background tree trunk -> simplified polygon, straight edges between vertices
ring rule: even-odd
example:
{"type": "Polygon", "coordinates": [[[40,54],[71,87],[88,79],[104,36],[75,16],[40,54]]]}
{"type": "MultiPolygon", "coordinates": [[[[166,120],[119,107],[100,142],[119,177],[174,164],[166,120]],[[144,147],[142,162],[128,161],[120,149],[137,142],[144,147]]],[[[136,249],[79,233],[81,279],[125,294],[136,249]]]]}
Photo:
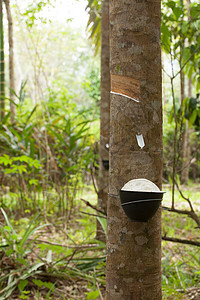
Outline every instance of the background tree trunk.
{"type": "MultiPolygon", "coordinates": [[[[160,37],[161,5],[160,1],[133,1],[110,0],[110,23],[111,29],[110,33],[111,61],[111,91],[117,75],[121,89],[127,88],[132,95],[140,99],[140,104],[119,95],[112,95],[110,113],[111,118],[110,129],[110,181],[109,194],[119,195],[119,191],[126,182],[135,178],[145,178],[151,180],[161,188],[162,178],[162,100],[161,77],[161,56],[160,37]],[[138,131],[138,114],[140,118],[140,130],[144,137],[146,145],[141,151],[136,142],[136,135],[138,131]]],[[[107,271],[106,278],[107,286],[106,299],[121,300],[161,299],[161,212],[160,208],[154,217],[146,223],[131,222],[125,215],[121,207],[120,200],[115,197],[109,196],[107,211],[108,219],[107,264],[107,271]]]]}
{"type": "Polygon", "coordinates": [[[12,122],[14,121],[15,113],[15,106],[13,102],[15,99],[14,93],[11,91],[15,91],[15,86],[14,67],[14,54],[13,35],[13,24],[11,12],[10,7],[10,0],[4,0],[4,1],[6,8],[8,24],[8,33],[9,51],[9,83],[10,93],[9,91],[10,96],[9,96],[11,101],[10,102],[11,121],[12,122]]]}
{"type": "MultiPolygon", "coordinates": [[[[183,135],[183,141],[182,146],[183,144],[182,155],[182,162],[181,179],[181,183],[184,184],[188,182],[189,178],[189,174],[191,155],[191,147],[190,136],[191,132],[189,128],[188,122],[186,119],[186,124],[185,129],[183,135]]],[[[192,79],[188,79],[188,97],[192,97],[192,79]]],[[[192,19],[191,18],[190,13],[190,0],[187,0],[186,4],[187,8],[187,12],[188,20],[192,19]]],[[[185,85],[182,81],[181,86],[181,90],[183,90],[181,93],[181,94],[182,102],[185,97],[185,93],[184,88],[185,85]]],[[[182,71],[181,74],[183,73],[182,71]]]]}
{"type": "MultiPolygon", "coordinates": [[[[101,33],[101,93],[100,116],[100,158],[99,163],[100,167],[99,172],[99,187],[98,204],[102,210],[106,211],[107,207],[108,190],[109,174],[108,168],[109,166],[109,151],[108,144],[109,146],[110,124],[110,76],[109,59],[110,55],[109,42],[109,0],[104,0],[102,8],[101,33]]],[[[102,236],[102,230],[101,225],[97,222],[97,238],[102,240],[103,238],[105,241],[105,235],[102,236]]]]}
{"type": "Polygon", "coordinates": [[[3,9],[2,0],[0,0],[0,122],[3,119],[5,111],[5,82],[4,57],[4,39],[3,22],[3,9]]]}

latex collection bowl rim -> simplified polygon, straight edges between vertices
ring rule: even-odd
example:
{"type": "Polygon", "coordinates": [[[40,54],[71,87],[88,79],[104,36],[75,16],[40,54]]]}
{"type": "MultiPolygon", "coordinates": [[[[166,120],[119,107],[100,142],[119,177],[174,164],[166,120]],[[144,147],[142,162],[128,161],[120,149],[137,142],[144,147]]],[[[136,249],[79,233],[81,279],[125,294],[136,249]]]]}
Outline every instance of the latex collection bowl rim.
{"type": "Polygon", "coordinates": [[[124,192],[128,192],[137,193],[135,192],[140,193],[163,193],[163,194],[167,192],[163,191],[144,191],[146,190],[143,191],[139,190],[141,191],[130,190],[120,189],[120,191],[124,192]]]}
{"type": "Polygon", "coordinates": [[[161,203],[162,199],[145,199],[147,200],[143,199],[142,200],[132,201],[120,204],[123,206],[131,204],[139,203],[144,202],[149,202],[160,201],[161,203]]]}

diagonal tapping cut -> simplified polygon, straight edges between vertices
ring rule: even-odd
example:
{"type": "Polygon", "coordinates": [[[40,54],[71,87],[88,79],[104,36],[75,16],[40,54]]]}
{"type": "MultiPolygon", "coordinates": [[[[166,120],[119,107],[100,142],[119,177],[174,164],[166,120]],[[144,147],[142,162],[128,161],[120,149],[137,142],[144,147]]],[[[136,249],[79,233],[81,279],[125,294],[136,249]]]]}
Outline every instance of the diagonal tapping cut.
{"type": "MultiPolygon", "coordinates": [[[[111,74],[111,94],[122,96],[138,103],[140,103],[141,95],[140,83],[139,80],[134,79],[130,77],[118,75],[115,75],[111,74]]],[[[138,146],[142,149],[145,145],[144,139],[142,134],[140,132],[140,121],[139,112],[138,114],[138,134],[136,134],[136,138],[138,146]]]]}
{"type": "Polygon", "coordinates": [[[117,75],[111,74],[111,94],[113,94],[120,95],[135,101],[138,102],[140,102],[141,91],[140,86],[139,80],[126,76],[117,75]]]}

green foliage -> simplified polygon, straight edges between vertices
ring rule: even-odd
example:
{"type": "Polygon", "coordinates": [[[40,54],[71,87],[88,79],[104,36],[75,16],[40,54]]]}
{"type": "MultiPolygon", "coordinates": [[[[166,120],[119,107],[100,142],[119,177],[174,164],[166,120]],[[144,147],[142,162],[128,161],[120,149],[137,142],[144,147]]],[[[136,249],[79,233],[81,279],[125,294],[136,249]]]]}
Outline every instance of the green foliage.
{"type": "MultiPolygon", "coordinates": [[[[8,299],[17,286],[19,293],[19,299],[26,299],[33,287],[37,289],[38,292],[46,290],[46,299],[52,295],[56,296],[60,288],[61,279],[64,285],[66,279],[73,284],[74,281],[78,279],[86,282],[91,292],[87,292],[88,299],[96,299],[97,293],[96,284],[98,281],[98,285],[105,284],[105,244],[88,240],[89,244],[89,249],[87,244],[82,244],[77,249],[75,245],[69,249],[63,248],[62,244],[54,245],[42,243],[37,240],[38,234],[45,225],[38,225],[38,215],[28,225],[26,229],[19,234],[17,229],[14,228],[4,210],[2,209],[3,214],[6,222],[6,226],[1,226],[0,235],[3,241],[0,248],[0,257],[3,257],[3,261],[7,261],[7,265],[6,269],[2,269],[0,281],[1,286],[0,299],[8,299]],[[57,279],[59,279],[59,284],[57,287],[57,279]],[[37,254],[34,258],[35,251],[35,249],[37,254]],[[6,240],[4,237],[6,233],[6,240]],[[40,261],[38,263],[38,257],[40,261]]],[[[0,263],[0,270],[2,265],[0,263]]]]}
{"type": "Polygon", "coordinates": [[[32,242],[29,241],[30,238],[35,232],[44,227],[48,225],[47,224],[38,226],[39,222],[36,222],[38,218],[38,215],[32,220],[22,236],[18,236],[11,223],[7,215],[3,209],[1,207],[1,210],[4,216],[7,226],[3,227],[4,226],[0,225],[0,231],[2,235],[3,239],[1,244],[0,246],[6,254],[10,257],[15,257],[16,261],[19,264],[28,265],[27,261],[23,258],[29,253],[30,249],[30,246],[32,242]]]}
{"type": "Polygon", "coordinates": [[[106,237],[107,233],[107,220],[104,216],[102,217],[97,217],[98,222],[100,223],[103,230],[105,234],[106,237]]]}
{"type": "MultiPolygon", "coordinates": [[[[197,285],[200,279],[199,274],[195,273],[197,272],[192,271],[192,268],[196,269],[198,265],[193,258],[190,263],[189,261],[185,262],[184,259],[173,260],[169,251],[166,256],[167,257],[163,257],[162,262],[162,283],[163,291],[165,295],[164,299],[182,299],[183,295],[183,293],[188,287],[197,285]],[[182,293],[179,292],[181,289],[182,293]]],[[[189,250],[188,257],[190,256],[190,252],[189,250]]],[[[199,271],[199,266],[198,269],[199,271]]]]}
{"type": "Polygon", "coordinates": [[[92,291],[88,293],[87,294],[87,299],[86,297],[87,300],[96,299],[98,298],[100,294],[99,290],[95,290],[97,291],[92,291]]]}
{"type": "MultiPolygon", "coordinates": [[[[25,155],[23,155],[16,157],[11,157],[6,154],[4,154],[4,155],[0,157],[0,165],[2,165],[5,167],[1,170],[5,173],[3,174],[20,174],[20,175],[24,173],[32,173],[33,168],[34,169],[39,170],[39,169],[41,166],[41,165],[38,160],[35,159],[35,160],[25,155]],[[28,169],[29,167],[29,171],[28,169]]],[[[35,181],[32,180],[32,185],[35,181]]]]}
{"type": "Polygon", "coordinates": [[[55,1],[56,0],[50,1],[52,0],[42,0],[44,1],[37,0],[30,4],[30,2],[24,12],[21,13],[22,16],[28,26],[31,27],[39,20],[44,23],[48,22],[47,21],[47,19],[41,16],[40,15],[39,13],[48,5],[54,5],[51,3],[55,1]]]}
{"type": "Polygon", "coordinates": [[[196,98],[186,98],[183,105],[184,111],[183,111],[185,119],[187,119],[189,122],[190,127],[192,126],[194,127],[196,131],[200,131],[200,101],[199,96],[196,98]]]}
{"type": "Polygon", "coordinates": [[[87,27],[90,34],[89,38],[93,40],[95,50],[95,54],[97,54],[100,48],[101,42],[101,15],[102,1],[98,0],[88,0],[88,4],[86,8],[87,12],[88,10],[89,18],[87,26],[87,27]]]}
{"type": "MultiPolygon", "coordinates": [[[[67,206],[73,205],[74,200],[79,187],[82,183],[82,176],[85,175],[96,160],[96,155],[93,149],[96,137],[92,131],[91,126],[95,120],[91,114],[90,110],[79,107],[74,103],[64,89],[59,92],[50,91],[50,95],[48,99],[44,104],[45,110],[43,110],[42,104],[33,107],[27,106],[28,100],[25,93],[25,84],[23,84],[18,97],[19,102],[16,107],[16,119],[14,124],[10,124],[8,118],[5,123],[0,123],[0,149],[3,154],[0,158],[0,172],[4,175],[0,178],[2,190],[9,184],[11,191],[20,191],[19,203],[22,211],[29,207],[34,210],[38,207],[41,208],[41,191],[44,190],[42,198],[47,197],[45,193],[49,191],[47,206],[47,210],[52,211],[58,210],[60,214],[65,212],[67,206]],[[55,200],[53,190],[60,195],[55,200]],[[58,203],[58,205],[53,205],[53,201],[58,203]],[[38,198],[35,194],[38,193],[38,198]]],[[[4,199],[8,196],[4,196],[1,200],[2,205],[6,205],[4,199]]]]}
{"type": "Polygon", "coordinates": [[[99,104],[100,98],[100,75],[99,70],[91,70],[91,71],[87,80],[84,84],[83,86],[88,94],[90,98],[91,98],[96,102],[94,103],[99,104]]]}
{"type": "Polygon", "coordinates": [[[161,38],[162,47],[166,54],[170,54],[173,61],[178,60],[180,68],[184,67],[184,71],[188,77],[193,79],[193,83],[196,87],[196,91],[198,92],[200,88],[200,79],[199,75],[200,59],[200,50],[199,52],[200,42],[199,29],[200,23],[199,16],[200,10],[200,6],[197,1],[193,1],[190,5],[190,17],[188,17],[188,13],[184,3],[181,4],[179,1],[164,0],[162,4],[163,5],[162,10],[161,38]]]}
{"type": "Polygon", "coordinates": [[[38,215],[32,220],[22,235],[22,236],[18,235],[16,231],[12,225],[5,211],[1,207],[1,211],[5,219],[7,225],[5,226],[0,225],[0,235],[1,239],[0,250],[0,255],[7,257],[13,267],[13,268],[6,273],[5,269],[2,277],[1,275],[0,284],[4,285],[0,292],[1,299],[7,299],[15,289],[17,286],[21,294],[20,299],[26,299],[24,290],[28,283],[29,278],[30,278],[36,274],[40,273],[39,268],[45,264],[43,262],[31,264],[27,257],[33,247],[33,240],[30,240],[30,237],[34,235],[35,233],[47,224],[38,226],[39,222],[37,223],[38,215]]]}

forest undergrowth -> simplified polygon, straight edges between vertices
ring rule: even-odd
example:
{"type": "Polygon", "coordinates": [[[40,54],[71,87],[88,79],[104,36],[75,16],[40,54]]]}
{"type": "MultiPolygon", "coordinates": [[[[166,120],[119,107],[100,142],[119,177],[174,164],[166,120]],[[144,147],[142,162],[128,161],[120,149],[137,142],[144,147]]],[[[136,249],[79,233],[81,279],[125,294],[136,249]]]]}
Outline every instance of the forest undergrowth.
{"type": "MultiPolygon", "coordinates": [[[[10,213],[15,210],[15,202],[11,211],[1,209],[0,229],[1,233],[1,277],[0,282],[1,286],[0,299],[103,299],[105,292],[105,279],[106,247],[105,243],[96,240],[96,196],[92,188],[85,187],[82,194],[77,198],[70,214],[70,219],[66,220],[66,216],[60,216],[50,212],[46,216],[41,212],[35,215],[28,210],[22,215],[10,213]],[[90,202],[91,206],[86,205],[82,198],[90,202]]],[[[200,278],[200,256],[199,247],[163,241],[162,248],[162,273],[163,299],[199,299],[200,288],[199,284],[200,278]]],[[[175,236],[199,241],[198,232],[193,223],[194,221],[188,218],[178,218],[176,214],[164,211],[162,221],[163,232],[175,236]]],[[[162,188],[167,192],[163,201],[164,205],[169,204],[170,198],[170,192],[167,185],[162,188]]],[[[192,193],[193,204],[198,204],[198,193],[192,193]]],[[[106,233],[106,221],[103,215],[101,219],[102,229],[106,233]]],[[[177,206],[184,208],[181,199],[177,196],[177,206]]],[[[191,194],[193,190],[187,187],[186,193],[191,194]]]]}
{"type": "MultiPolygon", "coordinates": [[[[0,233],[1,237],[0,252],[0,299],[103,299],[105,291],[106,244],[96,239],[96,217],[102,225],[102,231],[106,234],[106,220],[105,215],[100,214],[97,208],[97,196],[94,190],[94,184],[97,190],[98,160],[98,142],[99,122],[97,110],[80,107],[75,105],[70,95],[64,90],[57,92],[50,91],[49,98],[44,104],[31,107],[26,105],[25,83],[21,88],[16,107],[17,118],[14,123],[10,123],[8,111],[0,125],[1,154],[0,159],[0,233]]],[[[171,210],[171,184],[164,185],[163,189],[168,192],[164,195],[163,206],[162,233],[163,239],[176,239],[176,243],[163,240],[162,264],[163,299],[195,299],[195,293],[199,294],[200,268],[198,213],[198,184],[193,184],[181,186],[178,181],[175,196],[175,206],[171,210]],[[186,244],[179,243],[184,239],[186,244]],[[190,241],[197,244],[189,245],[190,241]]]]}

